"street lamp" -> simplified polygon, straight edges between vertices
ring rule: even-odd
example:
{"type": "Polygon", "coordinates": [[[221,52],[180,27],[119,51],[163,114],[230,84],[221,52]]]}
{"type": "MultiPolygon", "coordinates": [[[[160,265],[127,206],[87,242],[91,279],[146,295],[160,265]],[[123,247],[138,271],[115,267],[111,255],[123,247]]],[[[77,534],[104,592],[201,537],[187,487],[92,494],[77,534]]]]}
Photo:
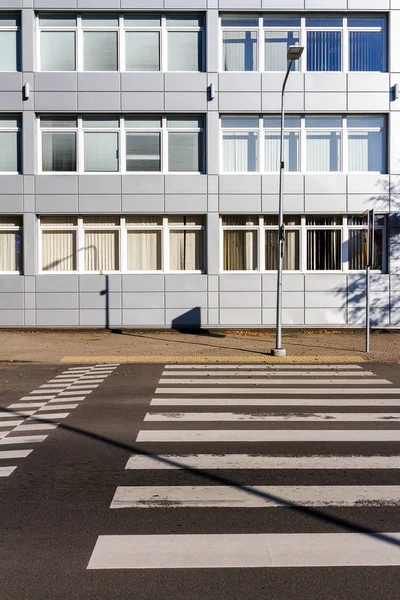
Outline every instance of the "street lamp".
{"type": "Polygon", "coordinates": [[[287,58],[289,62],[282,87],[281,98],[281,125],[280,148],[279,187],[279,206],[278,229],[277,266],[277,297],[276,320],[276,347],[271,350],[271,355],[280,357],[286,356],[286,349],[282,348],[282,271],[283,265],[284,243],[283,205],[283,183],[284,161],[284,95],[287,82],[293,63],[299,59],[303,53],[304,47],[297,45],[289,46],[287,53],[287,58]]]}

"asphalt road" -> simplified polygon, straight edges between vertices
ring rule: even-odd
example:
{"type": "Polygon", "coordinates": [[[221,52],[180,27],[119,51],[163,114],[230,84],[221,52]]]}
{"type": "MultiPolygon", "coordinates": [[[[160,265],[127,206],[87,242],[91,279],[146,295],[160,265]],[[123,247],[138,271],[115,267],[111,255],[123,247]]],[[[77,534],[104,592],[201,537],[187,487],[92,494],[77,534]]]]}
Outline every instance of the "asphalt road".
{"type": "MultiPolygon", "coordinates": [[[[144,545],[151,536],[266,534],[355,534],[368,538],[368,531],[400,533],[400,501],[391,506],[384,502],[357,502],[350,506],[318,506],[318,499],[308,507],[227,507],[171,506],[171,501],[153,498],[156,507],[110,509],[118,486],[224,486],[223,497],[230,498],[230,491],[255,486],[399,486],[400,468],[284,468],[204,469],[201,473],[179,470],[125,470],[129,457],[138,449],[153,455],[245,455],[268,455],[281,457],[324,456],[400,457],[399,441],[375,441],[376,432],[399,432],[397,417],[372,421],[336,421],[334,417],[321,421],[292,423],[295,406],[216,406],[150,406],[151,398],[196,398],[196,395],[155,393],[156,388],[169,386],[159,382],[165,366],[134,364],[107,368],[88,366],[86,372],[73,373],[74,365],[0,365],[0,411],[14,404],[44,404],[29,422],[26,416],[0,417],[0,452],[34,449],[27,457],[0,458],[0,468],[17,467],[9,476],[0,477],[0,600],[94,599],[99,600],[238,600],[243,598],[281,600],[350,600],[393,600],[399,597],[400,566],[293,567],[166,568],[161,559],[159,568],[98,568],[93,561],[100,536],[143,536],[144,545]],[[218,430],[222,438],[233,430],[258,432],[290,430],[309,435],[314,431],[366,432],[367,441],[293,441],[273,442],[253,441],[144,441],[152,431],[181,432],[218,430]],[[201,412],[249,413],[252,420],[202,422],[175,414],[201,412]],[[22,427],[51,424],[48,415],[67,413],[56,429],[17,429],[2,437],[6,420],[23,420],[22,427]],[[54,385],[68,369],[78,379],[71,387],[41,388],[54,385]],[[147,413],[171,413],[172,421],[158,422],[144,420],[147,413]],[[7,444],[7,438],[46,435],[45,440],[7,444]],[[256,420],[262,415],[275,412],[284,416],[280,422],[256,420]],[[77,404],[76,408],[54,411],[61,397],[63,405],[77,404]],[[92,388],[86,386],[93,376],[102,381],[92,388]],[[140,431],[144,440],[136,441],[140,431]]],[[[301,406],[300,413],[366,413],[373,415],[398,412],[399,395],[376,393],[381,386],[359,386],[366,392],[357,396],[360,405],[322,406],[327,402],[353,397],[334,393],[340,386],[354,391],[356,383],[329,385],[321,375],[324,394],[295,395],[299,389],[313,386],[298,384],[282,398],[321,399],[319,406],[301,406]],[[391,404],[374,404],[372,399],[390,399],[391,404]]],[[[361,366],[400,388],[400,369],[398,365],[370,365],[365,363],[361,366]]],[[[382,546],[400,554],[400,547],[389,536],[382,546]]],[[[146,565],[157,559],[157,548],[151,545],[149,557],[142,555],[146,565]]],[[[245,557],[253,552],[242,547],[238,551],[245,557]]],[[[234,394],[222,394],[223,399],[235,398],[234,394]]],[[[179,382],[168,387],[186,386],[179,382]]],[[[25,407],[7,410],[31,410],[25,407]]]]}

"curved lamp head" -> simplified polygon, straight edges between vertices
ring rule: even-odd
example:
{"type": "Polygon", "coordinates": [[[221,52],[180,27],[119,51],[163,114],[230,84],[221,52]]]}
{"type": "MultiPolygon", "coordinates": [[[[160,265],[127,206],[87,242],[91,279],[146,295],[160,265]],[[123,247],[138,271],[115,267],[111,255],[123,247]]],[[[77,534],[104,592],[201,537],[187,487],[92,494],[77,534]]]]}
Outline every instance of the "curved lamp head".
{"type": "Polygon", "coordinates": [[[305,47],[298,45],[293,45],[288,47],[287,56],[288,60],[298,60],[301,56],[305,47]]]}

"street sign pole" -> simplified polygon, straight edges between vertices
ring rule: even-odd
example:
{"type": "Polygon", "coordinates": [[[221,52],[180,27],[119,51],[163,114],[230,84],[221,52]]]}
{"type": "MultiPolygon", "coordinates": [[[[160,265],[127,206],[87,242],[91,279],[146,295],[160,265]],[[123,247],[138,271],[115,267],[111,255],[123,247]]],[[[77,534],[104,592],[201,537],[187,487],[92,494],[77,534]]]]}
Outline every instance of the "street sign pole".
{"type": "Polygon", "coordinates": [[[364,230],[363,254],[366,272],[366,346],[365,350],[368,354],[370,350],[370,270],[373,265],[374,249],[374,209],[363,212],[364,221],[365,219],[364,230]]]}

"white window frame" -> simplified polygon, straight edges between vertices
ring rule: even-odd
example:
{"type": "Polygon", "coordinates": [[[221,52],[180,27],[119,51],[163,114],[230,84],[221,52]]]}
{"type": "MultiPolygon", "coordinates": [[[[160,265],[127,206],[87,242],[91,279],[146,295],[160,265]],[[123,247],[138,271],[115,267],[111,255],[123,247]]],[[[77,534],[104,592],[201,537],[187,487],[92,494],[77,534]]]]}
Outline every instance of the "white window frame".
{"type": "Polygon", "coordinates": [[[22,161],[21,142],[22,144],[21,136],[22,128],[21,124],[22,118],[18,115],[10,115],[1,113],[0,116],[5,119],[17,119],[17,125],[12,127],[6,127],[2,125],[2,121],[0,118],[0,132],[3,133],[15,132],[17,136],[17,169],[14,171],[0,171],[0,177],[3,175],[14,175],[22,173],[22,161]]]}
{"type": "MultiPolygon", "coordinates": [[[[384,44],[385,68],[384,72],[388,72],[388,66],[387,13],[376,14],[369,12],[354,16],[385,18],[385,27],[358,27],[348,26],[348,18],[352,18],[354,14],[328,13],[311,13],[304,15],[295,13],[268,14],[264,13],[258,14],[222,13],[219,17],[219,71],[224,73],[224,62],[223,31],[257,31],[257,69],[253,71],[228,71],[232,73],[249,73],[254,72],[273,73],[265,70],[265,31],[298,31],[300,35],[300,45],[304,47],[303,56],[299,59],[297,72],[307,73],[307,31],[338,31],[342,32],[341,48],[342,68],[338,71],[325,71],[329,73],[349,73],[349,49],[349,31],[385,31],[384,44]],[[258,26],[251,26],[235,27],[222,26],[222,19],[227,17],[232,18],[249,17],[258,18],[258,26]],[[342,18],[342,26],[323,27],[319,26],[306,26],[306,21],[309,17],[332,18],[342,18]],[[264,18],[273,18],[278,17],[296,18],[300,19],[300,24],[296,26],[264,26],[263,22],[264,18]]],[[[315,73],[325,73],[322,71],[315,71],[315,73]]],[[[366,73],[371,71],[360,71],[366,73]]]]}
{"type": "MultiPolygon", "coordinates": [[[[72,226],[58,225],[42,225],[40,216],[37,217],[38,229],[38,254],[37,261],[39,274],[59,275],[72,273],[85,274],[118,274],[122,273],[149,274],[171,273],[176,274],[203,274],[207,272],[206,257],[206,223],[205,215],[200,215],[203,219],[202,225],[174,225],[168,222],[168,216],[162,215],[162,225],[156,225],[126,224],[126,216],[110,215],[101,215],[74,216],[68,215],[64,218],[75,218],[78,224],[72,226]],[[154,230],[161,231],[161,270],[127,270],[127,236],[129,231],[142,231],[154,230]],[[68,270],[59,271],[43,270],[42,259],[42,249],[43,231],[75,231],[76,249],[76,270],[66,271],[68,270]],[[203,270],[170,270],[169,239],[171,230],[188,231],[203,231],[203,270]],[[119,243],[118,270],[85,270],[85,231],[118,231],[119,243]],[[85,225],[84,218],[105,216],[116,219],[117,225],[111,224],[85,225]]],[[[192,215],[186,215],[189,219],[192,215]]]]}
{"type": "MultiPolygon", "coordinates": [[[[335,114],[310,114],[302,115],[289,113],[285,116],[300,118],[300,128],[285,125],[285,132],[299,132],[299,157],[298,161],[299,171],[285,171],[285,177],[300,174],[322,175],[327,174],[388,174],[388,131],[386,115],[382,114],[360,114],[356,113],[347,115],[335,114]],[[355,131],[382,132],[386,149],[385,156],[385,167],[383,173],[379,171],[350,171],[348,156],[348,134],[355,131]],[[336,171],[307,171],[307,133],[313,132],[339,132],[341,137],[340,168],[336,171]],[[348,117],[357,117],[364,118],[384,117],[384,127],[360,127],[348,126],[348,117]],[[342,127],[306,127],[305,120],[314,117],[324,118],[336,117],[342,119],[342,127]]],[[[280,127],[275,128],[265,127],[263,119],[269,117],[280,118],[277,114],[256,115],[259,120],[258,130],[254,127],[223,127],[222,119],[226,117],[247,116],[251,115],[222,113],[219,120],[219,133],[220,147],[219,151],[220,173],[226,175],[252,175],[257,174],[276,175],[280,171],[266,171],[265,167],[264,144],[265,133],[273,131],[280,132],[280,127]],[[224,171],[224,132],[242,132],[257,132],[257,171],[224,171]]]]}
{"type": "Polygon", "coordinates": [[[162,122],[161,127],[145,127],[137,128],[125,127],[125,116],[109,114],[93,114],[80,116],[76,115],[67,115],[77,120],[77,127],[51,127],[41,128],[41,118],[59,117],[59,114],[37,116],[37,128],[38,132],[37,139],[37,172],[44,175],[52,175],[57,174],[70,175],[82,174],[89,175],[136,175],[140,174],[155,175],[170,173],[176,175],[203,175],[206,171],[206,154],[205,121],[204,115],[197,116],[193,115],[179,115],[188,119],[192,118],[196,120],[200,118],[203,126],[197,127],[168,127],[168,118],[174,118],[174,115],[163,116],[154,114],[148,115],[143,115],[135,113],[135,117],[145,119],[149,116],[159,118],[162,122]],[[161,132],[161,171],[126,171],[126,135],[134,132],[143,133],[161,132]],[[100,133],[107,132],[118,133],[118,171],[84,171],[84,139],[87,132],[100,133]],[[68,132],[76,132],[76,171],[43,171],[42,165],[43,161],[42,152],[42,137],[44,132],[63,133],[68,132]],[[168,171],[168,135],[173,132],[180,133],[185,132],[200,133],[202,138],[202,150],[200,155],[203,168],[199,171],[168,171]],[[119,119],[119,127],[84,127],[83,120],[89,117],[119,119]]]}
{"type": "Polygon", "coordinates": [[[17,32],[16,63],[17,67],[16,71],[0,71],[2,73],[10,73],[21,72],[22,49],[21,26],[21,19],[20,14],[7,12],[3,13],[0,13],[0,17],[6,18],[9,17],[15,18],[19,20],[19,25],[9,26],[2,25],[0,20],[0,32],[5,31],[12,31],[19,32],[19,36],[17,32]]]}
{"type": "MultiPolygon", "coordinates": [[[[297,216],[301,219],[299,225],[285,225],[285,231],[299,231],[299,270],[284,270],[284,274],[318,274],[353,273],[364,273],[366,269],[349,270],[348,254],[346,250],[350,230],[364,230],[362,225],[348,225],[348,217],[361,216],[355,213],[343,215],[333,213],[329,214],[317,213],[319,214],[298,215],[294,214],[288,216],[297,216]],[[307,270],[307,232],[316,230],[341,230],[341,270],[307,270]],[[337,225],[307,225],[307,218],[336,216],[341,223],[337,225]]],[[[224,215],[220,215],[220,273],[227,274],[270,273],[276,273],[276,270],[265,270],[265,231],[270,230],[278,231],[278,225],[265,225],[266,215],[253,216],[259,222],[255,225],[223,225],[224,215]],[[257,235],[257,252],[258,268],[253,270],[224,270],[223,239],[225,230],[233,230],[256,231],[257,235]]],[[[380,213],[377,217],[383,217],[383,224],[374,228],[382,231],[382,270],[376,269],[370,271],[379,274],[388,273],[387,228],[388,216],[380,213]]]]}
{"type": "Polygon", "coordinates": [[[0,233],[15,232],[13,233],[20,232],[21,248],[21,270],[3,271],[0,270],[0,277],[4,275],[23,275],[24,271],[23,266],[24,268],[24,260],[23,227],[23,220],[22,215],[17,215],[17,217],[10,215],[3,215],[4,217],[12,219],[16,218],[20,219],[20,225],[14,225],[0,226],[0,233]]]}
{"type": "MultiPolygon", "coordinates": [[[[204,15],[199,13],[184,13],[180,12],[169,14],[153,13],[149,11],[148,15],[161,18],[161,26],[142,27],[126,24],[124,16],[111,11],[104,13],[87,13],[99,17],[118,17],[118,25],[97,25],[83,25],[82,17],[86,15],[72,12],[70,16],[77,19],[77,26],[40,26],[40,17],[48,14],[57,15],[50,11],[42,11],[36,15],[36,70],[40,72],[54,72],[52,71],[43,71],[41,67],[41,31],[66,31],[75,32],[75,71],[58,71],[56,72],[111,73],[121,72],[134,73],[196,73],[205,71],[206,53],[204,15]],[[126,69],[126,33],[131,31],[158,31],[160,38],[160,71],[132,71],[126,69]],[[112,31],[117,33],[117,50],[118,62],[116,70],[108,71],[84,71],[83,51],[84,35],[86,31],[112,31]],[[169,31],[200,32],[201,48],[201,71],[176,71],[168,70],[168,35],[169,31]],[[203,26],[176,26],[172,27],[167,25],[167,17],[180,16],[187,17],[198,16],[203,19],[203,26]]],[[[137,15],[148,13],[136,13],[131,13],[137,15]]]]}

